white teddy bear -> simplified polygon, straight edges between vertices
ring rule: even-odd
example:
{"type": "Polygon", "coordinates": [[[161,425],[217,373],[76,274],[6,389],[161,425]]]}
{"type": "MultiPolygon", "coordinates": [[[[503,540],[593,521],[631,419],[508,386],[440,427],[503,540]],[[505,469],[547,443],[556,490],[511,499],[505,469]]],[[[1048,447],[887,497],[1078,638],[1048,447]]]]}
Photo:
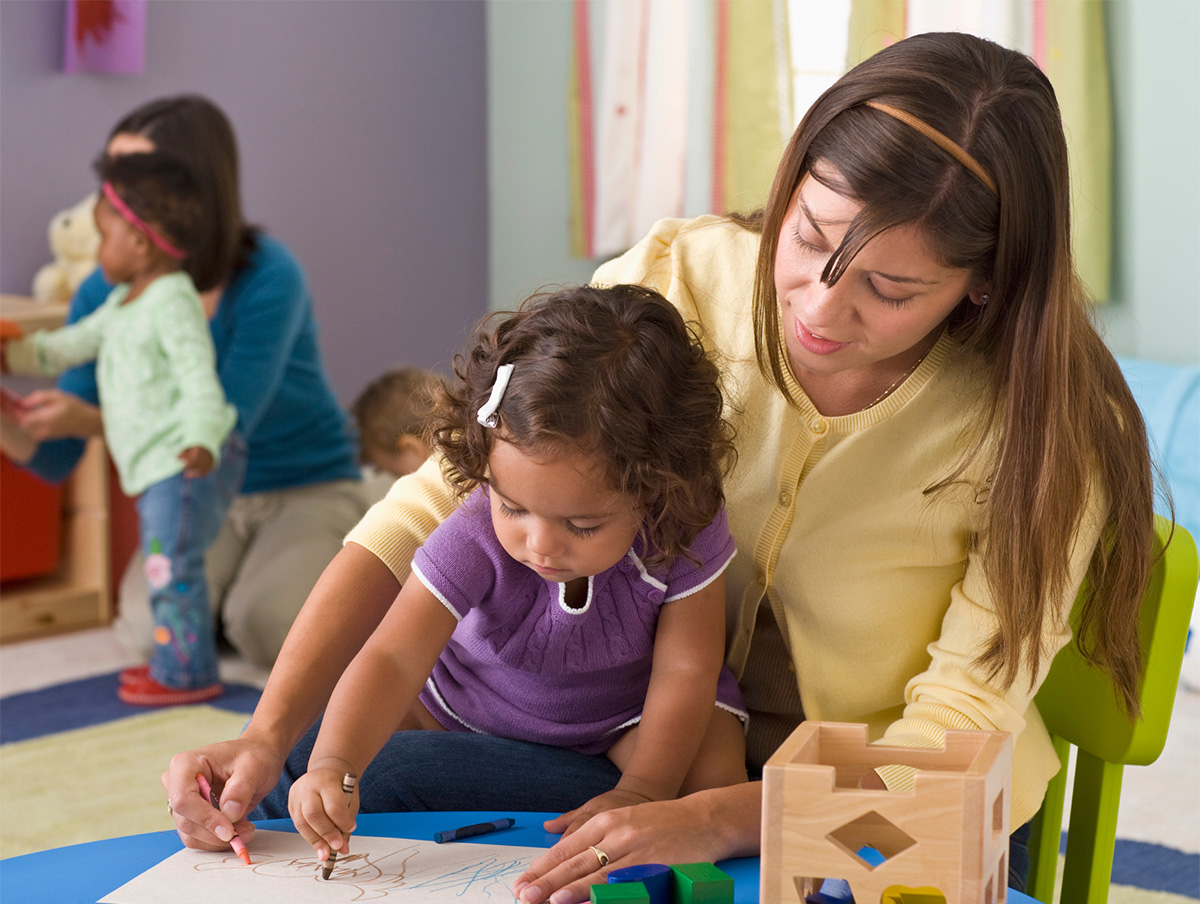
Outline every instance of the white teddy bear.
{"type": "Polygon", "coordinates": [[[96,268],[100,236],[95,224],[93,213],[98,196],[93,192],[76,205],[58,213],[52,219],[48,230],[49,244],[55,260],[39,268],[32,283],[32,295],[39,301],[65,301],[70,299],[84,279],[96,268]]]}

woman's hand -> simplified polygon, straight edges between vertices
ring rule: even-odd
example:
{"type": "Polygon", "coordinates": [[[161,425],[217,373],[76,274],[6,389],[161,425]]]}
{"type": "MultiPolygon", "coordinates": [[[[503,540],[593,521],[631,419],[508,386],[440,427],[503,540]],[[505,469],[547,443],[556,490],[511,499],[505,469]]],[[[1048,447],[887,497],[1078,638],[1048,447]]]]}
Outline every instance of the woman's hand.
{"type": "Polygon", "coordinates": [[[20,425],[18,419],[20,413],[13,414],[13,403],[9,401],[6,392],[0,398],[0,450],[12,461],[19,464],[25,464],[33,457],[37,450],[37,443],[20,425]]]}
{"type": "MultiPolygon", "coordinates": [[[[701,792],[676,800],[651,802],[597,814],[531,864],[514,885],[513,893],[522,904],[570,904],[588,900],[590,885],[604,883],[610,870],[648,863],[711,862],[728,857],[757,854],[761,813],[761,782],[744,784],[701,792]],[[593,847],[605,854],[609,861],[603,866],[593,847]]],[[[573,814],[566,814],[544,824],[546,832],[561,832],[566,828],[573,814]]]]}
{"type": "Polygon", "coordinates": [[[291,788],[288,801],[289,812],[298,833],[312,845],[319,861],[327,861],[331,851],[343,852],[355,827],[355,819],[358,808],[358,798],[356,793],[348,795],[343,791],[344,762],[336,766],[312,767],[291,788]]]}
{"type": "Polygon", "coordinates": [[[651,799],[638,793],[617,788],[596,796],[581,806],[565,813],[552,822],[557,826],[566,826],[564,828],[546,829],[567,837],[585,824],[588,820],[602,812],[620,808],[634,806],[647,802],[651,799]]]}
{"type": "Polygon", "coordinates": [[[284,763],[273,747],[255,742],[244,735],[237,739],[218,743],[175,755],[161,779],[179,836],[187,847],[205,850],[226,850],[235,831],[248,844],[254,833],[254,826],[245,816],[276,786],[284,763]],[[196,775],[202,773],[219,796],[222,809],[214,810],[209,800],[199,792],[196,775]]]}
{"type": "Polygon", "coordinates": [[[25,399],[25,409],[19,414],[18,423],[37,442],[70,437],[88,437],[102,434],[103,425],[100,409],[72,394],[58,389],[42,389],[31,392],[25,399]]]}

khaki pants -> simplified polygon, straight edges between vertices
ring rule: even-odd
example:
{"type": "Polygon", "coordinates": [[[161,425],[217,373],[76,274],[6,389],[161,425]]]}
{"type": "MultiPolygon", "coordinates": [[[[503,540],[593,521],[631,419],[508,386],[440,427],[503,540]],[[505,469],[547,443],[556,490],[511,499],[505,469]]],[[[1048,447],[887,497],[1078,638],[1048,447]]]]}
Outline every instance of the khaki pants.
{"type": "MultiPolygon", "coordinates": [[[[250,663],[269,668],[275,661],[287,633],[318,577],[341,547],[344,537],[366,512],[367,500],[362,484],[348,479],[279,491],[239,495],[234,500],[218,536],[205,555],[210,604],[230,643],[250,663]]],[[[114,627],[119,640],[148,660],[154,651],[152,618],[142,556],[136,552],[122,576],[118,597],[119,612],[114,627]]]]}

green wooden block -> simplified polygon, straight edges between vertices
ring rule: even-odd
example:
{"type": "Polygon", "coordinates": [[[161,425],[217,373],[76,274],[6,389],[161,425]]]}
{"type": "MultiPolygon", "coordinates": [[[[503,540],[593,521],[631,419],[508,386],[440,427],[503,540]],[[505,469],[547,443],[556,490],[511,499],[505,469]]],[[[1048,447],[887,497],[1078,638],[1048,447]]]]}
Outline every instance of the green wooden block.
{"type": "Polygon", "coordinates": [[[610,902],[619,902],[619,904],[649,904],[649,895],[643,883],[639,882],[632,882],[628,883],[606,884],[591,885],[590,904],[610,904],[610,902]]]}
{"type": "Polygon", "coordinates": [[[692,863],[672,866],[675,897],[675,904],[732,904],[734,897],[734,883],[731,877],[711,863],[692,863]]]}

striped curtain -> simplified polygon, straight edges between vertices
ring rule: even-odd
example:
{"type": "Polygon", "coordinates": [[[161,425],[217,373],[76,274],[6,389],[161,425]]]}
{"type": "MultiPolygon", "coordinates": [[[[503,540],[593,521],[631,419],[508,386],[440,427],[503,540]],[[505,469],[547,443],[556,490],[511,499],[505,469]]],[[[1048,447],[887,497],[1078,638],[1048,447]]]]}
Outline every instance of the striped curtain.
{"type": "Polygon", "coordinates": [[[657,219],[751,209],[764,203],[778,160],[792,128],[786,0],[574,0],[573,62],[568,95],[572,254],[586,258],[609,257],[637,242],[657,219]]]}
{"type": "Polygon", "coordinates": [[[1051,80],[1061,108],[1070,157],[1074,254],[1077,268],[1096,301],[1108,300],[1111,288],[1112,226],[1112,108],[1102,0],[852,0],[847,65],[852,66],[905,35],[936,31],[958,31],[980,35],[1031,55],[1051,80]]]}

